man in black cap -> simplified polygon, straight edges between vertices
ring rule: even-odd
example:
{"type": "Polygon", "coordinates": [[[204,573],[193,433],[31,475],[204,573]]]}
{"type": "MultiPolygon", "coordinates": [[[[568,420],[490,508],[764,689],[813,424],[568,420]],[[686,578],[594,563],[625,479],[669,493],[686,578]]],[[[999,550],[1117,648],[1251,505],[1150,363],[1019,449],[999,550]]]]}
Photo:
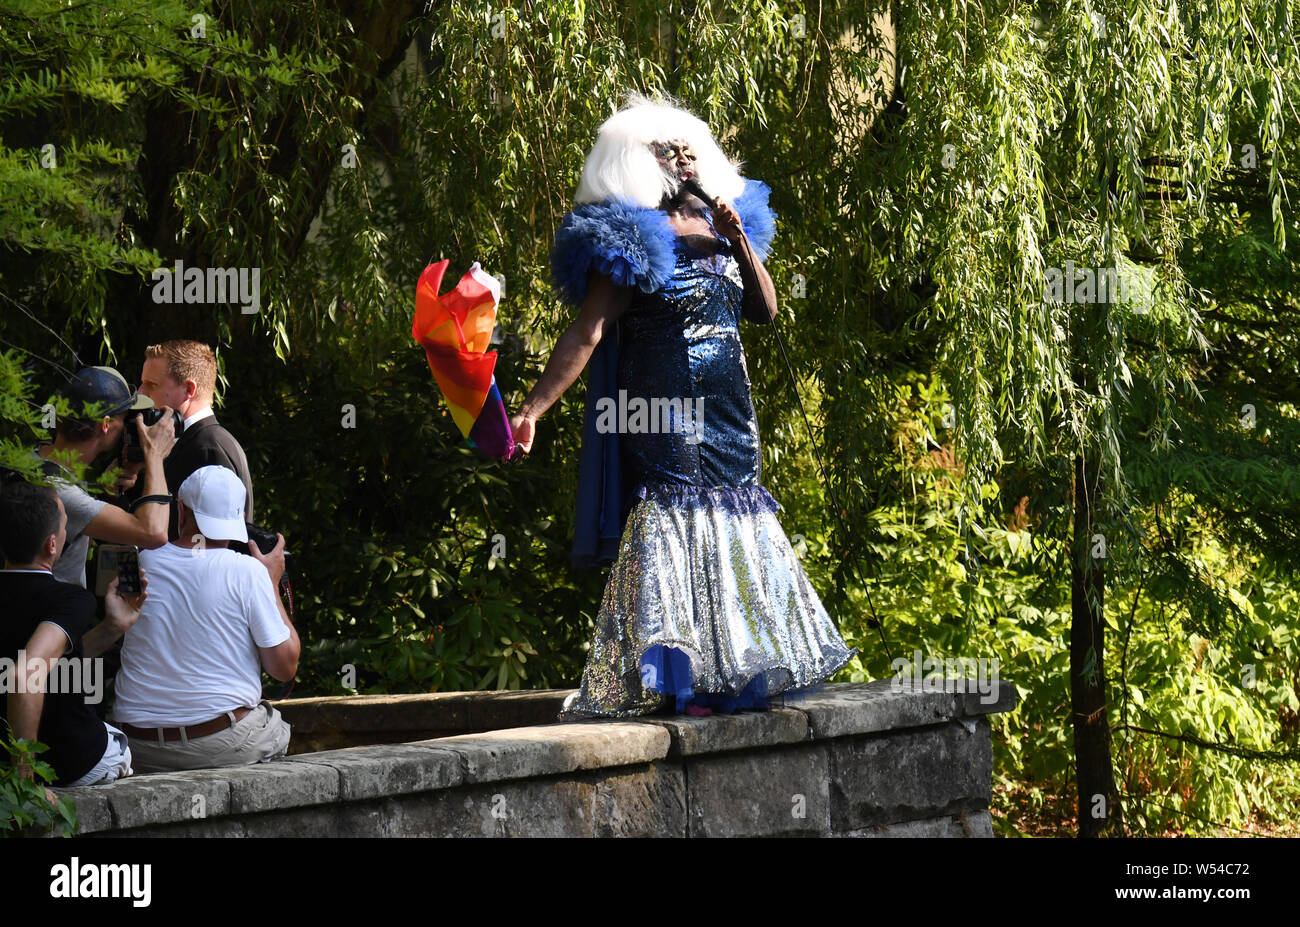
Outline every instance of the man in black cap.
{"type": "Polygon", "coordinates": [[[74,453],[82,464],[89,466],[100,454],[120,449],[128,411],[153,408],[150,398],[136,394],[118,372],[105,366],[82,369],[62,390],[73,407],[73,415],[58,421],[55,443],[41,447],[37,453],[47,460],[46,474],[57,478],[54,485],[67,513],[67,543],[52,572],[57,580],[85,586],[85,562],[90,538],[152,549],[167,543],[170,501],[162,464],[176,440],[172,415],[164,414],[155,425],[146,428],[140,417],[134,422],[145,459],[143,495],[130,512],[89,496],[63,467],[48,458],[56,451],[74,453]]]}

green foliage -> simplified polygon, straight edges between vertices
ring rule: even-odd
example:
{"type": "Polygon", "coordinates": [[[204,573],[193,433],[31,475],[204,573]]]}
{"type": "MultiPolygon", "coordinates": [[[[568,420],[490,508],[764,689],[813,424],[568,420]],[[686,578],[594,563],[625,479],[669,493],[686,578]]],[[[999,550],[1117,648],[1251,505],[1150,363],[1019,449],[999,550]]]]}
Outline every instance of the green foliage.
{"type": "MultiPolygon", "coordinates": [[[[243,384],[264,396],[259,416],[238,426],[256,472],[275,473],[273,502],[263,520],[288,537],[298,625],[306,647],[296,693],[339,693],[342,667],[353,665],[359,691],[441,691],[498,686],[504,688],[559,686],[578,677],[581,649],[600,589],[600,575],[573,575],[566,570],[569,531],[555,529],[556,512],[536,506],[536,499],[572,497],[572,473],[566,486],[558,462],[575,451],[539,447],[539,467],[503,467],[464,445],[438,398],[422,352],[404,350],[404,344],[373,365],[339,362],[316,353],[300,360],[293,390],[250,379],[243,384]],[[298,448],[273,459],[258,452],[278,445],[298,448]],[[341,428],[347,404],[354,406],[357,428],[341,428]],[[319,439],[326,428],[339,430],[327,445],[319,439]]],[[[572,504],[556,503],[564,515],[572,504]]]]}
{"type": "Polygon", "coordinates": [[[3,425],[4,432],[0,439],[0,467],[21,473],[31,481],[39,477],[39,463],[31,456],[29,443],[41,433],[42,415],[41,408],[31,401],[36,389],[23,370],[21,353],[16,348],[0,352],[0,421],[3,425]]]}
{"type": "MultiPolygon", "coordinates": [[[[29,482],[48,483],[48,479],[42,474],[40,461],[30,452],[37,441],[47,438],[46,425],[71,412],[68,401],[63,396],[52,395],[41,406],[34,402],[35,388],[23,363],[23,354],[17,348],[0,352],[0,468],[19,474],[29,482]]],[[[49,459],[59,464],[85,487],[87,479],[98,489],[108,491],[121,471],[116,464],[96,475],[88,474],[86,465],[71,452],[51,452],[49,459]]]]}
{"type": "Polygon", "coordinates": [[[35,757],[49,748],[38,742],[15,738],[6,730],[1,744],[8,754],[8,763],[0,766],[0,833],[7,837],[28,836],[53,833],[62,836],[71,836],[78,828],[75,807],[72,802],[64,798],[48,799],[45,783],[54,782],[54,770],[46,763],[35,757]],[[24,763],[30,766],[33,776],[29,778],[18,775],[17,768],[24,763]]]}
{"type": "MultiPolygon", "coordinates": [[[[1295,762],[1265,762],[1250,755],[1300,747],[1300,652],[1293,615],[1297,604],[1296,586],[1260,555],[1224,545],[1207,512],[1189,498],[1166,504],[1159,520],[1145,525],[1141,557],[1118,551],[1115,556],[1144,564],[1140,576],[1117,574],[1107,605],[1117,773],[1126,802],[1126,824],[1133,834],[1252,832],[1291,833],[1300,778],[1295,762]],[[1242,748],[1245,756],[1168,741],[1152,730],[1242,748]],[[1193,564],[1191,572],[1172,573],[1170,564],[1193,564]]],[[[1068,656],[1070,601],[1066,542],[1052,532],[1048,494],[1020,496],[1016,482],[986,486],[982,506],[962,511],[953,459],[915,440],[932,426],[909,418],[906,403],[896,420],[902,452],[888,481],[907,487],[900,502],[871,511],[870,589],[884,628],[870,629],[864,594],[853,588],[839,613],[846,638],[865,653],[849,667],[849,678],[859,682],[896,675],[889,659],[911,661],[914,649],[925,657],[999,660],[997,675],[1017,687],[1017,709],[991,718],[995,736],[995,823],[1002,835],[1058,832],[1040,819],[1068,813],[1073,789],[1068,656]]],[[[912,394],[921,409],[941,405],[943,396],[921,381],[912,394]]]]}

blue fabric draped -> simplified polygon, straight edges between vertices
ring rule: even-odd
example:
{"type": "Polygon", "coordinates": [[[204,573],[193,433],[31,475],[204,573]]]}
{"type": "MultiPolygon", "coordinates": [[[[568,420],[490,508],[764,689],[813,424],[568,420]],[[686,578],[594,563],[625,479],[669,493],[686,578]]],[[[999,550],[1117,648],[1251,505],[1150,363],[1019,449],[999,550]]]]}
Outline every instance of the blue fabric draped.
{"type": "Polygon", "coordinates": [[[677,714],[683,712],[688,703],[725,713],[746,709],[767,709],[767,675],[759,674],[736,696],[713,693],[695,694],[689,656],[680,649],[663,645],[656,645],[648,650],[641,660],[641,672],[644,688],[648,691],[665,693],[675,697],[677,714]]]}
{"type": "Polygon", "coordinates": [[[618,349],[618,325],[613,332],[607,332],[595,349],[589,362],[589,377],[579,469],[574,541],[570,560],[576,568],[595,568],[616,560],[625,519],[618,437],[616,433],[600,433],[597,428],[596,397],[615,394],[617,389],[618,349]]]}
{"type": "MultiPolygon", "coordinates": [[[[664,212],[617,201],[579,206],[565,216],[550,255],[553,285],[561,298],[574,307],[580,306],[586,294],[588,275],[592,270],[607,275],[617,284],[654,292],[672,275],[675,262],[675,234],[664,212]]],[[[630,508],[631,494],[623,485],[617,433],[598,433],[596,406],[602,398],[617,399],[618,325],[606,333],[590,359],[571,564],[579,568],[601,567],[616,559],[621,535],[630,508]]],[[[744,190],[733,204],[758,259],[765,260],[774,234],[776,216],[768,205],[771,189],[759,181],[746,179],[744,190]]]]}
{"type": "Polygon", "coordinates": [[[641,661],[641,679],[646,690],[666,694],[674,698],[676,713],[682,713],[689,704],[704,707],[720,713],[732,713],[742,710],[760,710],[794,704],[824,691],[824,683],[788,690],[773,698],[769,697],[767,676],[763,674],[756,675],[738,695],[704,692],[696,694],[689,656],[679,648],[665,645],[655,645],[647,650],[641,661]]]}

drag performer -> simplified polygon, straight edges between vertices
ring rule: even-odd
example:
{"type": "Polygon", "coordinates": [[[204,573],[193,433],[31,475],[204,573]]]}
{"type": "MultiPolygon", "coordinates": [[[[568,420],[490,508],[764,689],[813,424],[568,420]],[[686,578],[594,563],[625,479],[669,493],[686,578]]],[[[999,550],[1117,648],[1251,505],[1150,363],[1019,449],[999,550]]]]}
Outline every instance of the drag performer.
{"type": "Polygon", "coordinates": [[[769,698],[817,685],[845,666],[854,654],[838,634],[776,519],[780,506],[760,483],[761,447],[738,326],[741,318],[768,324],[778,312],[773,284],[762,263],[775,229],[766,185],[740,176],[702,121],[677,108],[637,98],[604,123],[585,163],[574,204],[556,235],[551,258],[555,288],[565,301],[580,309],[577,319],[559,339],[543,374],[511,423],[522,452],[531,449],[535,423],[590,364],[573,560],[590,566],[614,559],[579,692],[566,703],[562,718],[624,717],[664,710],[696,714],[771,706],[769,698]],[[704,203],[682,185],[693,178],[715,201],[704,203]]]}

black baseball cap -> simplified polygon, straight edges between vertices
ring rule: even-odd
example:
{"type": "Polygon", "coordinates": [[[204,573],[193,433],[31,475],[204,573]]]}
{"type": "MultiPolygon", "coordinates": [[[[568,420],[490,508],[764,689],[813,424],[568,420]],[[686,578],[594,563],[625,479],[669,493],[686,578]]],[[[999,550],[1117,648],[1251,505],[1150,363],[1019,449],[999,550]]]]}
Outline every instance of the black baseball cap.
{"type": "Polygon", "coordinates": [[[83,369],[63,387],[62,394],[73,403],[75,411],[84,415],[86,406],[96,403],[102,410],[99,416],[114,416],[130,410],[154,408],[153,401],[130,387],[120,373],[109,367],[97,366],[83,369]]]}

